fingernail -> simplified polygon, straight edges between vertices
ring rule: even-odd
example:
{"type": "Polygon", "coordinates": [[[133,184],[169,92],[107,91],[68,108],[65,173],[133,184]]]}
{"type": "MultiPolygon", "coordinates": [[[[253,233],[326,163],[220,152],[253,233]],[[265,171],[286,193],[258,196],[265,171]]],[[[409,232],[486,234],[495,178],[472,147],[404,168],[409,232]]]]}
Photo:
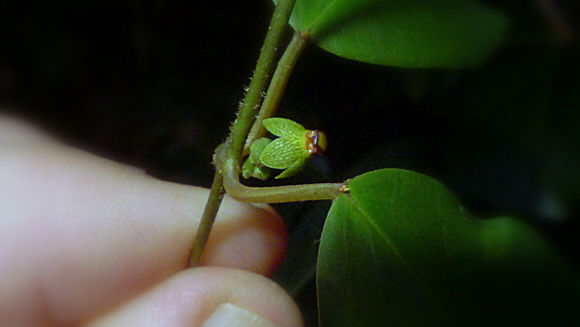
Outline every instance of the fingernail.
{"type": "Polygon", "coordinates": [[[217,308],[211,316],[207,319],[203,325],[203,327],[226,327],[224,326],[233,327],[277,327],[279,326],[251,311],[241,308],[230,303],[223,303],[217,308]]]}

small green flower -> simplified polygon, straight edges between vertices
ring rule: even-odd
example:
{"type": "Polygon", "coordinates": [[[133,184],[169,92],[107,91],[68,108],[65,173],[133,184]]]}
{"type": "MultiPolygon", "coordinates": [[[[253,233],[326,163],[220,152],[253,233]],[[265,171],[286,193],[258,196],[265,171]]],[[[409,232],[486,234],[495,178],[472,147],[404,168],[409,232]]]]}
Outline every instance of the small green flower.
{"type": "Polygon", "coordinates": [[[265,147],[272,141],[267,138],[263,137],[253,142],[250,148],[250,154],[244,163],[242,167],[242,176],[247,179],[251,177],[257,178],[262,180],[266,180],[270,176],[271,170],[270,168],[264,166],[260,161],[260,156],[265,147]]]}
{"type": "Polygon", "coordinates": [[[275,179],[285,178],[293,176],[302,170],[310,157],[313,155],[321,153],[326,150],[327,144],[326,136],[323,132],[316,130],[307,130],[301,125],[291,120],[282,118],[270,118],[263,121],[264,127],[271,133],[279,137],[269,143],[263,148],[259,157],[259,162],[266,167],[277,169],[286,169],[275,179]]]}

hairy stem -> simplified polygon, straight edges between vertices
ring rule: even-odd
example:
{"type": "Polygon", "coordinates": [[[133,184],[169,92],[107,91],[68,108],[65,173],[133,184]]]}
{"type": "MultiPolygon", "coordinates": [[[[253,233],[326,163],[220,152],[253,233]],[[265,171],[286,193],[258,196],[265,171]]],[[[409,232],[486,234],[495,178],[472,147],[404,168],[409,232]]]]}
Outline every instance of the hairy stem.
{"type": "Polygon", "coordinates": [[[209,237],[210,231],[213,225],[216,216],[224,195],[225,191],[223,187],[223,176],[217,171],[215,172],[211,190],[204,210],[200,224],[195,237],[191,254],[189,260],[189,266],[193,267],[199,264],[201,255],[209,237]]]}
{"type": "MultiPolygon", "coordinates": [[[[239,160],[243,146],[253,122],[264,92],[270,80],[271,75],[275,67],[276,53],[282,43],[285,29],[296,0],[279,0],[274,12],[249,88],[227,141],[229,155],[239,160]]],[[[223,197],[223,179],[218,169],[215,175],[208,201],[201,220],[200,227],[197,231],[189,261],[191,267],[198,265],[213,224],[223,197]]]]}
{"type": "Polygon", "coordinates": [[[262,48],[258,62],[247,93],[244,101],[240,109],[235,123],[231,130],[227,143],[229,156],[239,158],[241,155],[244,144],[251,127],[254,121],[263,96],[265,95],[265,90],[269,83],[274,69],[276,65],[276,54],[282,41],[285,28],[289,19],[295,0],[290,0],[284,1],[280,0],[273,15],[271,24],[262,48]]]}
{"type": "Polygon", "coordinates": [[[230,196],[238,200],[248,202],[274,203],[316,200],[331,200],[335,198],[342,192],[347,192],[348,188],[344,184],[338,183],[327,183],[307,184],[283,186],[271,187],[249,187],[244,185],[239,182],[239,161],[235,158],[229,157],[225,145],[220,145],[216,151],[216,161],[218,169],[223,176],[225,189],[230,196]]]}
{"type": "Polygon", "coordinates": [[[249,148],[252,142],[266,134],[265,128],[263,126],[262,121],[267,118],[271,117],[275,114],[287,84],[292,71],[302,52],[306,47],[308,43],[308,35],[299,32],[295,32],[292,39],[286,49],[279,61],[275,70],[265,98],[257,117],[251,129],[245,144],[244,150],[244,154],[249,153],[249,148]]]}

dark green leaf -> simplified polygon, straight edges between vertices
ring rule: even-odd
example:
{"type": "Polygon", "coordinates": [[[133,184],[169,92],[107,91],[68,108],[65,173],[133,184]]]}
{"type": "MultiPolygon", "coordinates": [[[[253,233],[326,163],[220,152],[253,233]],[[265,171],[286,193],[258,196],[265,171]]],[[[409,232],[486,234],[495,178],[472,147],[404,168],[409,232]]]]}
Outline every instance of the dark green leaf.
{"type": "Polygon", "coordinates": [[[302,32],[309,32],[311,40],[320,47],[339,56],[370,63],[403,67],[458,67],[475,64],[486,58],[499,42],[506,25],[504,18],[494,10],[473,0],[297,0],[290,22],[295,29],[302,32]]]}
{"type": "Polygon", "coordinates": [[[321,326],[456,326],[571,325],[578,322],[578,314],[580,287],[578,281],[547,242],[527,225],[510,218],[483,220],[472,217],[446,188],[432,178],[406,170],[384,169],[362,175],[349,182],[350,193],[340,195],[333,204],[323,230],[319,255],[318,282],[321,326]]]}

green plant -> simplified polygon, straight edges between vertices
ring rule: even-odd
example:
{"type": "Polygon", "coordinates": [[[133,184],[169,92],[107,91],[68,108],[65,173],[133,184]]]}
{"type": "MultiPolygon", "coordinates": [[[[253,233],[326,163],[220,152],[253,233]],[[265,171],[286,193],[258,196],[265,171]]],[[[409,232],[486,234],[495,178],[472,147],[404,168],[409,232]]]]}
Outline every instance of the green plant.
{"type": "Polygon", "coordinates": [[[293,150],[293,146],[307,141],[299,137],[307,130],[295,123],[285,123],[292,132],[288,134],[268,124],[267,120],[274,115],[292,70],[303,50],[311,43],[339,56],[373,64],[413,68],[455,68],[475,65],[487,57],[499,42],[506,23],[500,14],[476,1],[464,0],[429,1],[331,0],[305,0],[289,1],[279,0],[253,78],[227,141],[215,150],[216,173],[202,223],[195,240],[190,263],[196,266],[225,191],[238,200],[270,203],[315,200],[334,200],[322,233],[318,260],[317,281],[319,296],[320,322],[322,326],[449,325],[529,324],[548,323],[554,315],[572,322],[579,289],[578,282],[553,249],[531,228],[511,218],[478,219],[472,216],[444,186],[425,175],[398,169],[376,170],[343,182],[267,187],[248,187],[240,182],[239,175],[264,179],[270,174],[269,168],[287,169],[277,177],[289,177],[298,172],[309,156],[293,150]],[[287,20],[296,32],[277,63],[277,49],[281,47],[287,20]],[[281,138],[273,141],[264,138],[265,128],[281,138]],[[293,153],[280,162],[275,162],[274,158],[281,153],[293,153]],[[243,154],[249,155],[242,167],[243,154]]]}

